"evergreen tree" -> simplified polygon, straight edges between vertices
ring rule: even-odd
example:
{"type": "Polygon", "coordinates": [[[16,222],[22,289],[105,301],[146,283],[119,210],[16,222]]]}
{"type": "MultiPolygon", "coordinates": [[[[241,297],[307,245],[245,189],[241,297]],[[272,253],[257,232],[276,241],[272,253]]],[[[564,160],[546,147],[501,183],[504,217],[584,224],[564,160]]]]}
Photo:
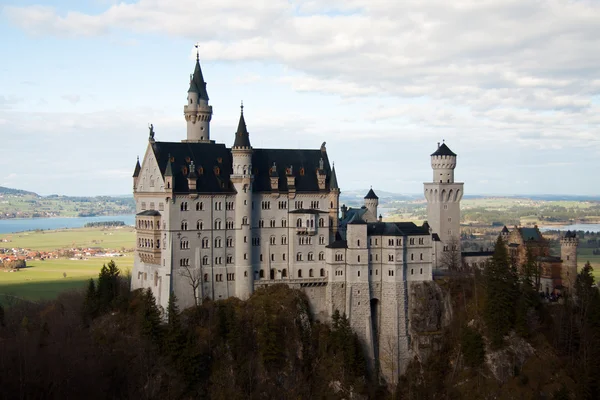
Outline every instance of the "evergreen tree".
{"type": "Polygon", "coordinates": [[[538,294],[532,279],[535,273],[536,264],[534,258],[530,249],[528,247],[527,252],[527,259],[525,264],[522,268],[523,274],[519,285],[518,298],[515,310],[515,328],[518,334],[525,338],[530,335],[530,319],[533,314],[532,312],[539,307],[540,302],[538,294]]]}
{"type": "Polygon", "coordinates": [[[118,294],[118,282],[120,271],[112,259],[108,264],[103,265],[99,275],[97,290],[98,304],[100,311],[104,311],[109,310],[118,294]]]}
{"type": "Polygon", "coordinates": [[[165,351],[168,356],[177,363],[179,360],[185,346],[185,335],[181,325],[179,310],[176,303],[177,299],[174,293],[171,293],[167,308],[167,314],[168,318],[165,337],[164,346],[165,351]]]}
{"type": "Polygon", "coordinates": [[[85,321],[90,319],[94,319],[97,315],[98,311],[98,296],[94,279],[89,280],[84,300],[83,309],[83,316],[85,321]]]}
{"type": "Polygon", "coordinates": [[[460,340],[462,351],[466,365],[476,368],[480,366],[483,363],[485,355],[485,346],[481,334],[475,330],[467,326],[462,329],[462,334],[460,340]]]}
{"type": "Polygon", "coordinates": [[[506,248],[501,238],[499,236],[495,246],[494,254],[484,270],[485,294],[484,318],[492,344],[496,348],[501,347],[504,338],[514,326],[514,303],[517,298],[518,293],[516,268],[510,264],[506,248]]]}
{"type": "Polygon", "coordinates": [[[140,308],[140,325],[142,334],[147,337],[155,344],[160,345],[160,340],[162,336],[161,327],[161,314],[156,304],[155,298],[150,288],[147,288],[142,298],[142,304],[140,308]]]}

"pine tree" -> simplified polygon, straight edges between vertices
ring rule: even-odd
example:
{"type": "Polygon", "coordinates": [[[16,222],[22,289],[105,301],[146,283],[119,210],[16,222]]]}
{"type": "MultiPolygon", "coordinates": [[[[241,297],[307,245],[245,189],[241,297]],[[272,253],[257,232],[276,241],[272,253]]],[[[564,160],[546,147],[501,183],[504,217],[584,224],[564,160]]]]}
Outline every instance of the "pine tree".
{"type": "Polygon", "coordinates": [[[167,308],[167,314],[168,318],[164,343],[164,350],[169,357],[177,363],[180,358],[186,345],[185,341],[186,339],[181,324],[179,311],[176,303],[177,299],[174,293],[171,293],[167,308]]]}
{"type": "Polygon", "coordinates": [[[120,271],[112,259],[108,264],[103,265],[99,275],[97,290],[98,306],[101,311],[107,311],[112,305],[114,300],[118,294],[118,282],[120,271]]]}
{"type": "Polygon", "coordinates": [[[150,339],[155,345],[160,345],[160,340],[162,336],[161,327],[161,314],[156,304],[155,298],[150,288],[147,288],[143,296],[142,304],[140,308],[140,323],[142,334],[150,339]]]}
{"type": "Polygon", "coordinates": [[[97,316],[98,312],[98,296],[94,279],[89,280],[84,300],[83,309],[83,313],[84,321],[88,321],[89,319],[93,319],[97,316]]]}
{"type": "Polygon", "coordinates": [[[510,266],[507,250],[500,236],[496,243],[494,253],[491,260],[484,269],[485,295],[484,318],[492,344],[496,348],[501,347],[504,338],[514,326],[514,303],[517,298],[518,293],[517,284],[518,280],[515,266],[510,266]]]}

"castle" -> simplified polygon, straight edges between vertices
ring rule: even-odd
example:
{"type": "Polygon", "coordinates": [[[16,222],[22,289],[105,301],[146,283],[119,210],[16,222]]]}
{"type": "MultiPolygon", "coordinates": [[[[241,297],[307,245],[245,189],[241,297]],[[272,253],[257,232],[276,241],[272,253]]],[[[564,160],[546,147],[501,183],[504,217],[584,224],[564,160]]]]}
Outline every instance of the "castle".
{"type": "Polygon", "coordinates": [[[318,319],[328,320],[336,310],[346,314],[364,346],[369,360],[377,362],[381,346],[385,344],[392,354],[392,367],[381,366],[382,375],[389,378],[401,372],[412,357],[410,346],[409,292],[412,284],[433,280],[434,269],[441,267],[442,254],[450,250],[449,246],[460,246],[460,204],[464,184],[453,181],[457,157],[444,142],[431,154],[432,182],[425,183],[428,223],[418,226],[411,222],[383,222],[378,213],[378,197],[372,189],[366,194],[362,208],[339,207],[340,190],[335,170],[331,167],[325,144],[315,149],[261,149],[252,147],[242,108],[231,149],[210,139],[212,111],[198,56],[184,107],[188,135],[180,142],[155,141],[153,126],[142,162],[137,162],[133,176],[133,189],[137,212],[136,221],[137,243],[131,289],[151,288],[159,305],[165,309],[171,292],[176,295],[182,308],[191,306],[206,298],[217,300],[234,296],[245,300],[260,286],[283,283],[306,292],[313,315],[318,319]]]}

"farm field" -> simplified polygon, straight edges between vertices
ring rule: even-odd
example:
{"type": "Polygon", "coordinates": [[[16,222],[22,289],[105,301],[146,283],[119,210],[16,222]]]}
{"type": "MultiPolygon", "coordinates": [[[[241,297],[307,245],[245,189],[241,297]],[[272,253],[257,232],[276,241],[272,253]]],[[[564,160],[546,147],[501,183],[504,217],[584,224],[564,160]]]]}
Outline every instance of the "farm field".
{"type": "Polygon", "coordinates": [[[135,232],[134,227],[126,227],[102,228],[83,228],[65,229],[49,231],[34,231],[5,234],[0,235],[0,239],[6,239],[10,241],[4,243],[0,243],[0,247],[13,248],[25,248],[33,250],[47,251],[75,247],[85,248],[90,247],[97,247],[116,250],[127,249],[132,249],[135,245],[135,232]]]}
{"type": "MultiPolygon", "coordinates": [[[[28,267],[17,272],[0,272],[0,303],[5,303],[14,297],[32,301],[50,299],[54,298],[63,291],[80,289],[84,288],[87,281],[91,278],[96,278],[103,264],[107,263],[112,259],[107,257],[97,257],[84,260],[56,259],[28,262],[28,267]]],[[[118,257],[113,259],[124,275],[133,268],[133,255],[129,254],[122,257],[118,257]]]]}

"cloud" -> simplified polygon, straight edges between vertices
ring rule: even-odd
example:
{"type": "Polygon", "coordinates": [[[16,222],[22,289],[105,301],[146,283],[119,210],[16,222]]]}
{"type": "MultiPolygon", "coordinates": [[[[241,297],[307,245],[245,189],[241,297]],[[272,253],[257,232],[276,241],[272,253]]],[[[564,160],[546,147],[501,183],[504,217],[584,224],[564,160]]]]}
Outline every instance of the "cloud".
{"type": "Polygon", "coordinates": [[[66,94],[61,96],[61,98],[65,100],[74,105],[80,102],[81,100],[81,96],[77,94],[66,94]]]}

